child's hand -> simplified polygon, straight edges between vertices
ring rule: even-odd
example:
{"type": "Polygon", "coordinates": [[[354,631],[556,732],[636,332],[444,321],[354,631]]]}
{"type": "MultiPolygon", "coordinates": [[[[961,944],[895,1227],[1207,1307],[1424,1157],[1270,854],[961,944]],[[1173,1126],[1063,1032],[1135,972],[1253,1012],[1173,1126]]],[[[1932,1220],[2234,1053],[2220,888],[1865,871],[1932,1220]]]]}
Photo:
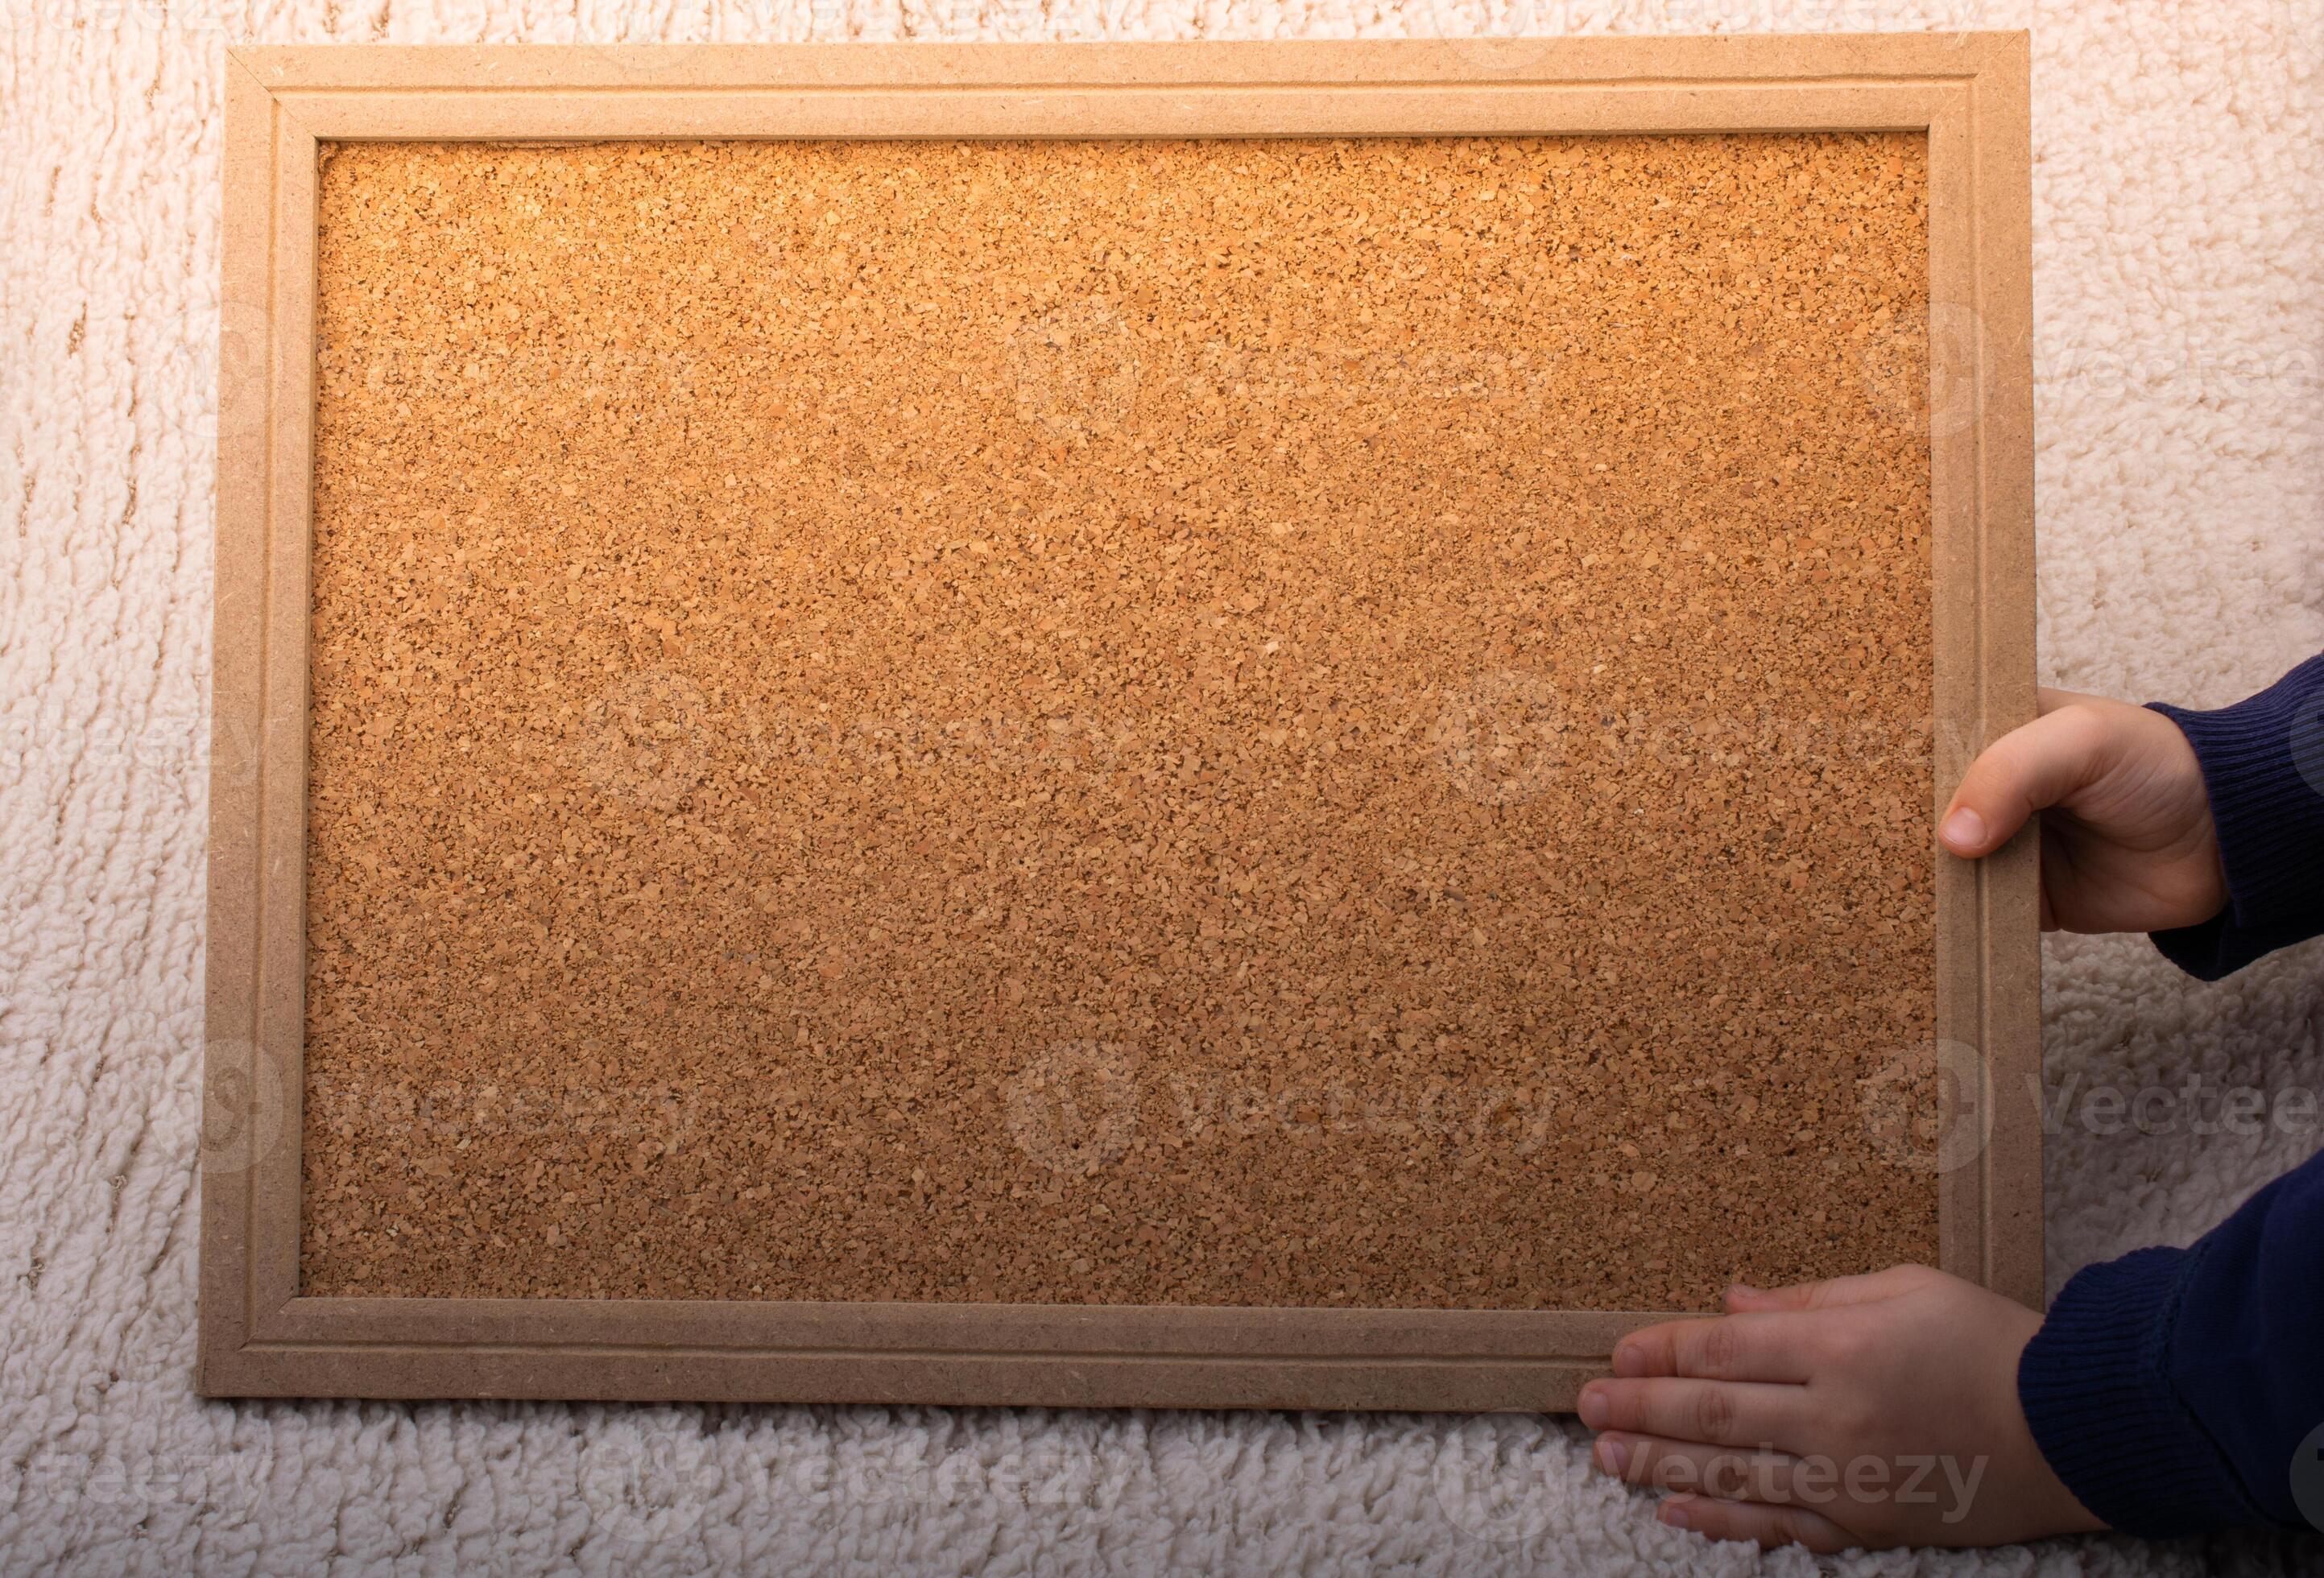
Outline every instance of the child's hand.
{"type": "MultiPolygon", "coordinates": [[[[1629,1334],[1614,1352],[1615,1380],[1590,1382],[1579,1401],[1583,1423],[1600,1433],[1593,1461],[1603,1472],[1680,1492],[1663,1503],[1662,1519],[1715,1537],[1804,1545],[1818,1552],[1898,1545],[1986,1546],[2101,1527],[2057,1479],[2031,1436],[2016,1396],[2016,1363],[2042,1317],[2002,1297],[1922,1266],[1775,1290],[1729,1289],[1725,1316],[1666,1323],[1629,1334]]],[[[1963,859],[1990,854],[2042,809],[2042,924],[2078,931],[2166,930],[2210,919],[2227,898],[2201,769],[2184,734],[2163,715],[2102,697],[2044,689],[2037,719],[1998,740],[1972,763],[1940,824],[1941,843],[1963,859]]]]}
{"type": "Polygon", "coordinates": [[[2044,688],[2040,695],[2040,717],[1997,741],[1973,761],[1939,826],[1943,847],[1963,859],[1986,855],[2006,842],[2034,810],[2042,810],[2041,921],[2044,928],[2085,932],[2165,930],[2207,921],[2226,905],[2227,892],[2205,786],[2193,750],[2175,724],[2159,713],[2107,698],[2044,688]]]}
{"type": "Polygon", "coordinates": [[[1594,1466],[1633,1482],[1678,1490],[1660,1509],[1661,1520],[1720,1538],[1805,1546],[1817,1552],[1902,1545],[1984,1546],[2101,1527],[2055,1477],[2030,1435],[2016,1396],[2017,1359],[2043,1317],[2006,1298],[1924,1266],[1901,1266],[1870,1276],[1844,1278],[1769,1292],[1737,1287],[1727,1293],[1727,1316],[1670,1322],[1628,1334],[1613,1353],[1617,1380],[1589,1382],[1579,1401],[1582,1423],[1600,1432],[1594,1466]]]}

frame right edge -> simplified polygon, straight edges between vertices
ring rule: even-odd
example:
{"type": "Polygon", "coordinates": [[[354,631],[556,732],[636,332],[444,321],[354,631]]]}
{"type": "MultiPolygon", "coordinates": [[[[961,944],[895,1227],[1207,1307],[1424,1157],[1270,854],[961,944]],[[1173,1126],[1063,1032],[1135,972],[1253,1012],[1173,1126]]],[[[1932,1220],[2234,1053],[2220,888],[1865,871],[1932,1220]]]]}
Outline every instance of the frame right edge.
{"type": "MultiPolygon", "coordinates": [[[[1981,397],[1978,488],[1983,732],[1987,741],[2034,718],[2037,712],[2030,83],[2030,36],[2022,32],[1990,36],[1970,89],[1981,397]]],[[[2037,1310],[2046,1306],[2041,1085],[2043,1070],[2038,825],[2031,822],[2006,847],[1981,863],[1978,903],[1985,953],[1981,1033],[1987,1054],[1982,1106],[1991,1128],[1981,1157],[1986,1285],[2037,1310]]]]}

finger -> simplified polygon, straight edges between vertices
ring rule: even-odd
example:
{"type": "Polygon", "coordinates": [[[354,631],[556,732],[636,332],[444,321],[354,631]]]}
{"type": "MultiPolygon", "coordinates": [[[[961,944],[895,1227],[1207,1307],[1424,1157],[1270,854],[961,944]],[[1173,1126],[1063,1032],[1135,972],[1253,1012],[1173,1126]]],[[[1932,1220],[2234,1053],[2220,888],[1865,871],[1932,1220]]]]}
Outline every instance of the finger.
{"type": "Polygon", "coordinates": [[[1796,1544],[1817,1555],[1834,1555],[1862,1543],[1819,1513],[1804,1508],[1721,1500],[1691,1494],[1674,1496],[1662,1503],[1656,1515],[1662,1522],[1716,1539],[1754,1542],[1768,1547],[1796,1544]]]}
{"type": "Polygon", "coordinates": [[[1628,1333],[1617,1343],[1611,1358],[1615,1376],[1625,1379],[1679,1375],[1711,1380],[1787,1382],[1805,1382],[1811,1373],[1815,1325],[1792,1312],[1769,1312],[1666,1322],[1628,1333]]]}
{"type": "Polygon", "coordinates": [[[2095,779],[2104,768],[2109,734],[2093,708],[2069,706],[2048,714],[2004,735],[1976,758],[1969,768],[1940,822],[1940,839],[1950,852],[1965,859],[1986,855],[2007,841],[2034,811],[2055,804],[2095,779]]]}
{"type": "Polygon", "coordinates": [[[1598,1472],[1644,1487],[1772,1504],[1790,1504],[1801,1499],[1794,1494],[1798,1459],[1774,1450],[1720,1446],[1655,1436],[1609,1432],[1599,1436],[1593,1446],[1591,1466],[1598,1472]]]}
{"type": "Polygon", "coordinates": [[[1584,1424],[1593,1430],[1612,1430],[1720,1444],[1772,1444],[1788,1449],[1805,1423],[1808,1390],[1801,1386],[1756,1382],[1720,1382],[1682,1378],[1597,1380],[1583,1388],[1578,1409],[1584,1424]]]}
{"type": "Polygon", "coordinates": [[[1897,1266],[1878,1272],[1808,1281],[1767,1290],[1739,1283],[1727,1289],[1724,1305],[1732,1313],[1814,1309],[1871,1302],[1895,1296],[1922,1278],[1925,1269],[1915,1266],[1897,1266]]]}
{"type": "Polygon", "coordinates": [[[2045,821],[2041,831],[2041,848],[2039,868],[2047,877],[2038,887],[2039,927],[2045,932],[2059,929],[2051,893],[2051,883],[2059,880],[2061,873],[2070,871],[2071,863],[2067,846],[2054,823],[2045,821]]]}

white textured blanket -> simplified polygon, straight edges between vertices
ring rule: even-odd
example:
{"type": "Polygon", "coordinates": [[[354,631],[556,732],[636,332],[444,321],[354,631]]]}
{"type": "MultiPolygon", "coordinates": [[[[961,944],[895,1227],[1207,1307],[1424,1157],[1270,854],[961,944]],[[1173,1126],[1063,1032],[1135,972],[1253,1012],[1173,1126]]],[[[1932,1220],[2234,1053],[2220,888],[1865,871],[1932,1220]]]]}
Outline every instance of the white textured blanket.
{"type": "MultiPolygon", "coordinates": [[[[222,49],[226,42],[1249,36],[2033,26],[2043,668],[2053,683],[2210,705],[2242,696],[2324,644],[2324,0],[0,0],[0,1567],[9,1573],[618,1572],[1421,1571],[2011,1573],[2294,1570],[2289,1548],[2255,1541],[2202,1549],[2095,1540],[1978,1555],[1811,1559],[1708,1544],[1655,1524],[1648,1500],[1588,1475],[1584,1434],[1555,1420],[739,1408],[203,1404],[191,1395],[201,964],[222,49]]],[[[2142,1133],[2096,1134],[2071,1121],[2050,1142],[2051,1278],[2146,1241],[2185,1241],[2319,1142],[2311,1123],[2213,1133],[2207,1092],[2251,1084],[2289,1117],[2287,1094],[2324,1085],[2324,944],[2207,988],[2180,979],[2135,938],[2052,946],[2047,1048],[2052,1085],[2199,1088],[2142,1133]]]]}

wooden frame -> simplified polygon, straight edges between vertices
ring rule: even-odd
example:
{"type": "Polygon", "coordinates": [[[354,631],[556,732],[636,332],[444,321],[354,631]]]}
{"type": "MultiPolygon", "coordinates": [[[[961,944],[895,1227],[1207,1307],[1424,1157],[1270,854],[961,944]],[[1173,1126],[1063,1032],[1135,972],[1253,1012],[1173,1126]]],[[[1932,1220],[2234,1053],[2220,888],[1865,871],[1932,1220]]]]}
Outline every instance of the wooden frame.
{"type": "MultiPolygon", "coordinates": [[[[1625,133],[1909,129],[1928,134],[1938,800],[1978,747],[2034,713],[2028,41],[2013,33],[1273,44],[619,48],[254,48],[231,53],[227,86],[199,1377],[204,1394],[816,1400],[1020,1405],[1565,1410],[1620,1333],[1653,1313],[317,1298],[299,1294],[306,746],[318,140],[1625,133]]],[[[1941,1046],[1965,1049],[1947,1117],[1976,1137],[1941,1177],[1942,1266],[2037,1306],[2043,1298],[2040,1133],[2031,1091],[2041,1067],[2034,847],[2029,834],[1977,866],[1939,857],[1937,998],[1941,1046]]]]}

